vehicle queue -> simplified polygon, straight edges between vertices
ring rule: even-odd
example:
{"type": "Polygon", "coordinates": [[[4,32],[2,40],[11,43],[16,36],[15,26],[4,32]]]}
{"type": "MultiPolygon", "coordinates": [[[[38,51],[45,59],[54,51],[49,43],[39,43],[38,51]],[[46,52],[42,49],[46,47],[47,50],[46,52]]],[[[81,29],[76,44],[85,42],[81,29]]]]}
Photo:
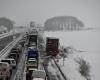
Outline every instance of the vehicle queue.
{"type": "Polygon", "coordinates": [[[23,45],[26,41],[26,37],[25,37],[17,43],[14,47],[14,48],[11,49],[9,54],[8,55],[5,59],[1,59],[0,64],[0,80],[10,80],[14,70],[17,69],[17,65],[23,52],[23,48],[24,48],[22,44],[23,42],[23,45]]]}
{"type": "MultiPolygon", "coordinates": [[[[39,56],[38,45],[38,33],[37,31],[33,31],[33,32],[27,34],[27,36],[26,36],[21,40],[19,42],[14,48],[12,48],[9,54],[6,59],[1,60],[0,63],[0,79],[3,80],[10,80],[11,76],[13,72],[13,70],[17,68],[17,65],[19,61],[20,57],[23,52],[23,49],[25,45],[27,46],[26,61],[26,66],[25,64],[26,70],[26,80],[47,80],[47,78],[46,73],[44,69],[40,70],[42,69],[39,69],[39,58],[40,54],[39,56]]],[[[46,51],[45,51],[48,57],[49,56],[55,56],[57,55],[59,51],[58,49],[59,43],[59,39],[57,38],[47,37],[46,40],[46,51]]]]}

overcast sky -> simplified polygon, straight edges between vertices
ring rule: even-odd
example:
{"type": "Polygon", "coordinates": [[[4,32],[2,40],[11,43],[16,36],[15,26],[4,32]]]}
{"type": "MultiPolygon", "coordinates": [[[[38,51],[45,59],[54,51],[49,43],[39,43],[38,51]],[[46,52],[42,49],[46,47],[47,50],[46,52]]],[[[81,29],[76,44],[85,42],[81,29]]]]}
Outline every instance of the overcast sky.
{"type": "Polygon", "coordinates": [[[74,16],[78,18],[79,19],[84,22],[86,27],[100,27],[100,0],[0,0],[0,17],[5,17],[10,18],[10,19],[15,21],[17,25],[25,25],[31,21],[37,21],[35,22],[44,24],[45,20],[51,17],[58,16],[74,16]]]}

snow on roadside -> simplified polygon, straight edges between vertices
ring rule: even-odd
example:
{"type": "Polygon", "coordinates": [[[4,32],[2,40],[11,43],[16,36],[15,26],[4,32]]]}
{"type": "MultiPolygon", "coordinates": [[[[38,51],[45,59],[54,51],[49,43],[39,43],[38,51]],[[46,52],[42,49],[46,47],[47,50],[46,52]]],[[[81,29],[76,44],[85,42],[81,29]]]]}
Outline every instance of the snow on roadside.
{"type": "MultiPolygon", "coordinates": [[[[71,74],[73,71],[73,74],[75,77],[73,77],[74,80],[80,76],[77,72],[78,66],[73,59],[74,58],[81,57],[85,60],[90,63],[91,69],[90,68],[91,72],[91,80],[100,80],[100,69],[99,71],[100,64],[100,60],[99,62],[100,56],[100,41],[99,43],[100,39],[100,30],[84,30],[82,31],[73,31],[69,32],[63,31],[59,32],[61,31],[53,32],[45,32],[44,36],[51,37],[56,37],[60,39],[60,44],[66,47],[69,46],[71,46],[77,49],[77,50],[84,51],[82,52],[78,52],[75,54],[70,55],[70,59],[66,59],[65,63],[65,67],[62,67],[66,73],[65,74],[69,75],[71,77],[73,76],[69,74],[71,74]]],[[[84,80],[82,79],[76,79],[79,80],[84,80]]]]}
{"type": "Polygon", "coordinates": [[[79,65],[75,62],[73,58],[69,57],[70,58],[65,58],[64,65],[63,67],[63,59],[60,59],[58,64],[59,64],[62,70],[66,76],[69,80],[87,80],[85,78],[81,76],[81,75],[78,71],[78,69],[79,65]]]}
{"type": "Polygon", "coordinates": [[[99,80],[100,79],[99,75],[100,77],[100,69],[99,71],[100,65],[100,60],[99,62],[100,57],[100,53],[96,53],[88,52],[84,52],[80,53],[72,54],[73,57],[77,59],[78,58],[82,58],[88,62],[89,62],[90,66],[90,72],[91,80],[99,80]]]}
{"type": "Polygon", "coordinates": [[[85,30],[81,31],[70,31],[72,32],[62,31],[50,32],[46,32],[45,31],[44,36],[51,37],[55,37],[60,39],[60,44],[64,46],[71,46],[79,50],[90,51],[95,51],[100,52],[100,42],[99,44],[100,38],[100,30],[96,31],[97,30],[85,30]]]}

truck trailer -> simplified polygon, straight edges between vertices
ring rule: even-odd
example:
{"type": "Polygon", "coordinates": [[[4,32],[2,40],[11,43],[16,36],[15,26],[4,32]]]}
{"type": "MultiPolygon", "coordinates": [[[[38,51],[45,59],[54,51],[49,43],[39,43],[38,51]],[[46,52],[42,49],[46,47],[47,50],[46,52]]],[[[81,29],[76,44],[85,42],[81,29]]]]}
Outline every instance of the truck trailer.
{"type": "Polygon", "coordinates": [[[28,45],[29,47],[34,43],[37,48],[37,36],[38,38],[37,34],[29,34],[29,41],[28,45]]]}
{"type": "Polygon", "coordinates": [[[51,55],[52,56],[56,56],[59,52],[59,48],[58,50],[59,46],[59,39],[58,38],[48,37],[46,39],[46,50],[47,56],[51,55]]]}

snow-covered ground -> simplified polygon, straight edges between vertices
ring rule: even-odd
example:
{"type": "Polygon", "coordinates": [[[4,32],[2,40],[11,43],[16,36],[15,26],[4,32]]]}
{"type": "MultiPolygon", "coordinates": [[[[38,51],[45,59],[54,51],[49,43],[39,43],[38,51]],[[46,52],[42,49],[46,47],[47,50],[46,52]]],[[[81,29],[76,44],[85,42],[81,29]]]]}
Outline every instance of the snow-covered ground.
{"type": "Polygon", "coordinates": [[[87,52],[78,53],[70,55],[70,58],[65,60],[65,67],[64,65],[63,69],[66,74],[66,76],[70,77],[71,80],[83,80],[85,79],[79,76],[81,76],[78,72],[77,74],[78,69],[77,71],[77,66],[75,62],[74,63],[73,58],[77,57],[81,57],[86,60],[86,61],[90,63],[91,67],[91,79],[94,80],[100,80],[100,69],[99,71],[100,64],[100,60],[99,62],[100,56],[100,41],[99,43],[100,39],[100,30],[82,30],[84,31],[80,30],[82,31],[66,31],[68,32],[64,31],[49,32],[45,32],[44,35],[44,36],[51,37],[56,37],[60,39],[60,45],[62,45],[66,47],[69,46],[73,47],[78,50],[85,51],[87,52]]]}

